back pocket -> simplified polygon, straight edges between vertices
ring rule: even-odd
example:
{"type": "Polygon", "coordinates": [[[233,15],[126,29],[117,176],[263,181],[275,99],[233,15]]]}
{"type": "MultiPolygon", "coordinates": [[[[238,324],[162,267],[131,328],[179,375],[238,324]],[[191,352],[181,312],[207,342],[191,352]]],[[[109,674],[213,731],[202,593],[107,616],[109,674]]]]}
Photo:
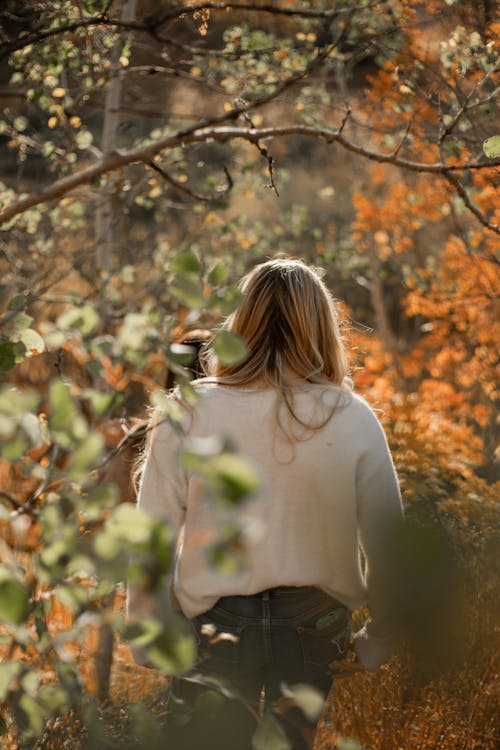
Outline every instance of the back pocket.
{"type": "Polygon", "coordinates": [[[351,615],[348,609],[338,608],[318,617],[314,627],[298,626],[298,633],[305,665],[321,666],[326,667],[331,661],[344,658],[347,652],[351,633],[351,615]]]}

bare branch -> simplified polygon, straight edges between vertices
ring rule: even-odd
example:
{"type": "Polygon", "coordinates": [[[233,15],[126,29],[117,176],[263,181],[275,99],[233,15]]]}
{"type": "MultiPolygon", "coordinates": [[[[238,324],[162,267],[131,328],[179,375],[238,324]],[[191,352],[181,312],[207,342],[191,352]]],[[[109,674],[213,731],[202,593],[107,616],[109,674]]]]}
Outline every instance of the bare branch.
{"type": "MultiPolygon", "coordinates": [[[[41,190],[12,203],[0,212],[0,224],[4,223],[28,209],[40,204],[60,198],[79,186],[90,183],[105,174],[112,172],[129,164],[140,163],[148,164],[157,153],[180,146],[196,143],[204,143],[212,141],[225,142],[240,138],[255,144],[265,139],[296,135],[307,137],[321,138],[330,143],[337,143],[346,150],[375,162],[386,163],[414,172],[442,175],[446,177],[455,172],[496,167],[500,165],[500,159],[459,164],[448,164],[442,161],[430,163],[412,161],[388,154],[370,150],[347,139],[340,129],[334,130],[296,124],[284,126],[255,128],[223,125],[217,126],[217,122],[227,118],[235,119],[243,112],[251,109],[252,103],[242,108],[237,108],[212,121],[208,126],[194,125],[184,130],[161,138],[147,145],[127,150],[114,151],[103,156],[93,164],[58,180],[41,190]]],[[[493,231],[500,233],[500,228],[486,224],[493,231]]],[[[254,106],[262,105],[263,100],[259,100],[254,106]]],[[[478,208],[474,207],[473,213],[477,216],[478,208]]]]}
{"type": "Polygon", "coordinates": [[[155,171],[168,183],[178,190],[197,200],[205,202],[214,202],[221,201],[223,197],[229,193],[234,183],[228,172],[227,168],[224,167],[224,171],[227,179],[227,185],[216,195],[205,194],[199,193],[186,185],[177,181],[166,171],[153,161],[152,161],[147,165],[155,171]]]}
{"type": "Polygon", "coordinates": [[[452,185],[468,209],[478,220],[481,224],[495,233],[500,234],[500,225],[491,223],[485,215],[473,202],[470,197],[465,188],[456,175],[449,172],[444,172],[443,175],[446,180],[452,185]]]}
{"type": "Polygon", "coordinates": [[[23,503],[18,500],[12,495],[4,490],[0,490],[0,496],[5,498],[7,501],[11,503],[13,507],[17,510],[24,510],[24,506],[23,503]]]}

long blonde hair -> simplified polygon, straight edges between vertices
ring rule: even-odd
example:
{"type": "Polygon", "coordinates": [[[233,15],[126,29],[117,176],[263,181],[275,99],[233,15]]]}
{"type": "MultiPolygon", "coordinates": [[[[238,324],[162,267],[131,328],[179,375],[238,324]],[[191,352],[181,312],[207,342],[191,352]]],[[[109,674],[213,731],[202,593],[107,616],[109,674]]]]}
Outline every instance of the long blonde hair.
{"type": "Polygon", "coordinates": [[[226,365],[220,362],[209,348],[205,357],[205,369],[209,378],[226,385],[247,386],[254,384],[276,388],[294,420],[308,429],[316,430],[327,422],[331,414],[318,425],[304,424],[296,414],[293,404],[293,387],[301,383],[331,384],[349,390],[347,361],[333,298],[317,271],[297,259],[275,259],[256,265],[241,281],[239,287],[243,295],[241,304],[226,320],[222,328],[240,335],[247,345],[248,353],[243,361],[235,365],[226,365]]]}

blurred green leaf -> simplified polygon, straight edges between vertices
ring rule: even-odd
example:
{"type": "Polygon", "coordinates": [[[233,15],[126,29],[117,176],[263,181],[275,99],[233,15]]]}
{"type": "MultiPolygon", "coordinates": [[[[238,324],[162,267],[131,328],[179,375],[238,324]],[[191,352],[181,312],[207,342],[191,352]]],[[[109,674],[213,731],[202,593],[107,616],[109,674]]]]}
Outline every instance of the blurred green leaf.
{"type": "Polygon", "coordinates": [[[95,329],[98,324],[100,319],[98,314],[90,304],[85,304],[78,307],[71,307],[60,315],[57,320],[58,327],[64,330],[79,330],[84,335],[88,335],[95,329]]]}
{"type": "Polygon", "coordinates": [[[198,275],[201,274],[202,268],[201,264],[194,252],[189,250],[176,254],[170,261],[170,270],[175,273],[180,272],[185,272],[198,275]]]}
{"type": "Polygon", "coordinates": [[[212,343],[212,346],[220,362],[225,365],[236,365],[243,361],[248,356],[248,349],[243,339],[237,334],[229,331],[221,330],[215,337],[212,343]]]}
{"type": "Polygon", "coordinates": [[[219,496],[232,504],[236,504],[249,495],[253,494],[258,491],[260,484],[259,477],[255,469],[251,466],[241,457],[234,453],[225,452],[211,460],[211,471],[217,487],[219,496]]]}
{"type": "Polygon", "coordinates": [[[185,273],[178,273],[172,279],[169,285],[169,291],[176,299],[186,306],[196,309],[203,307],[205,302],[202,292],[202,285],[201,278],[196,275],[185,273]]]}
{"type": "Polygon", "coordinates": [[[25,715],[27,723],[29,727],[29,734],[38,736],[41,735],[44,725],[46,717],[43,707],[39,704],[37,700],[25,692],[19,700],[19,707],[25,715]]]}
{"type": "Polygon", "coordinates": [[[340,738],[337,742],[337,750],[363,750],[361,743],[357,739],[351,738],[340,738]]]}
{"type": "Polygon", "coordinates": [[[117,335],[117,343],[126,350],[130,350],[139,351],[143,349],[147,339],[153,339],[157,338],[158,334],[157,330],[144,313],[128,313],[125,317],[117,335]]]}
{"type": "Polygon", "coordinates": [[[228,274],[227,268],[221,263],[217,263],[211,270],[208,276],[208,281],[211,286],[219,286],[226,278],[228,274]]]}
{"type": "Polygon", "coordinates": [[[0,344],[0,371],[6,371],[10,369],[15,365],[16,361],[15,349],[14,348],[14,343],[10,341],[0,344]]]}
{"type": "Polygon", "coordinates": [[[1,456],[8,461],[13,462],[17,461],[22,456],[26,453],[29,445],[28,441],[24,435],[19,433],[2,446],[1,451],[1,456]]]}
{"type": "Polygon", "coordinates": [[[46,714],[53,715],[63,713],[68,709],[70,701],[68,693],[61,685],[51,684],[43,685],[37,697],[40,704],[43,708],[46,714]]]}
{"type": "Polygon", "coordinates": [[[175,422],[181,422],[185,416],[185,411],[179,402],[175,400],[162,390],[155,390],[150,395],[150,403],[160,411],[168,416],[168,418],[175,422]]]}
{"type": "Polygon", "coordinates": [[[215,568],[222,576],[232,576],[245,570],[245,566],[248,564],[247,553],[247,548],[244,542],[241,528],[228,523],[219,533],[219,538],[217,542],[209,547],[207,551],[207,556],[209,564],[215,568]]]}
{"type": "Polygon", "coordinates": [[[87,388],[82,391],[81,394],[82,398],[89,400],[92,406],[93,411],[96,416],[103,416],[109,412],[111,408],[115,408],[123,402],[123,394],[113,390],[109,390],[104,393],[95,389],[87,388]]]}
{"type": "Polygon", "coordinates": [[[147,655],[152,664],[162,671],[168,674],[181,674],[191,668],[193,665],[196,654],[196,647],[195,640],[193,635],[182,632],[181,628],[173,623],[164,629],[161,635],[155,639],[153,643],[147,648],[147,655]]]}
{"type": "Polygon", "coordinates": [[[91,490],[81,497],[80,504],[82,509],[91,519],[100,517],[103,509],[113,508],[117,505],[118,499],[118,491],[116,486],[112,484],[101,484],[91,490]]]}
{"type": "Polygon", "coordinates": [[[144,646],[153,642],[163,631],[163,626],[158,620],[150,619],[143,619],[139,622],[127,623],[123,631],[123,637],[129,642],[136,646],[144,646]]]}
{"type": "Polygon", "coordinates": [[[26,328],[19,332],[19,338],[26,348],[27,351],[30,352],[34,351],[38,353],[45,351],[45,343],[43,339],[38,332],[31,328],[26,328]]]}
{"type": "Polygon", "coordinates": [[[236,288],[231,289],[222,291],[222,290],[212,292],[208,300],[208,307],[211,309],[218,309],[224,315],[228,315],[234,311],[239,305],[243,297],[242,293],[236,288]]]}
{"type": "Polygon", "coordinates": [[[11,319],[8,322],[4,328],[4,332],[11,337],[13,337],[21,331],[30,326],[33,321],[32,317],[23,312],[19,312],[11,319]]]}
{"type": "Polygon", "coordinates": [[[24,294],[19,294],[11,299],[8,305],[8,311],[19,311],[23,310],[26,306],[27,302],[27,296],[24,294]]]}
{"type": "Polygon", "coordinates": [[[252,741],[252,746],[253,750],[292,750],[292,745],[280,723],[270,712],[266,712],[262,721],[253,736],[252,741]]]}
{"type": "Polygon", "coordinates": [[[9,689],[12,680],[20,675],[24,666],[21,661],[15,661],[13,660],[0,664],[0,701],[4,701],[6,699],[9,689]]]}
{"type": "Polygon", "coordinates": [[[297,684],[292,686],[282,685],[281,690],[284,696],[292,700],[303,712],[306,717],[309,721],[316,721],[322,712],[325,700],[324,696],[318,689],[311,685],[305,684],[297,684]]]}
{"type": "Polygon", "coordinates": [[[83,479],[87,471],[96,463],[100,456],[104,447],[104,438],[97,432],[90,432],[82,441],[74,451],[71,461],[69,472],[70,477],[75,480],[79,480],[83,479]]]}
{"type": "Polygon", "coordinates": [[[133,727],[134,735],[140,738],[141,746],[151,748],[159,748],[165,746],[165,732],[162,724],[156,716],[143,705],[137,704],[132,706],[131,710],[133,721],[133,727]]]}
{"type": "Polygon", "coordinates": [[[24,413],[34,411],[37,407],[40,401],[40,395],[31,390],[21,390],[16,387],[5,386],[0,389],[0,413],[10,416],[19,416],[24,413]]]}
{"type": "Polygon", "coordinates": [[[13,625],[17,625],[23,622],[27,615],[29,610],[29,594],[28,590],[15,576],[6,566],[0,566],[0,621],[13,625]]]}

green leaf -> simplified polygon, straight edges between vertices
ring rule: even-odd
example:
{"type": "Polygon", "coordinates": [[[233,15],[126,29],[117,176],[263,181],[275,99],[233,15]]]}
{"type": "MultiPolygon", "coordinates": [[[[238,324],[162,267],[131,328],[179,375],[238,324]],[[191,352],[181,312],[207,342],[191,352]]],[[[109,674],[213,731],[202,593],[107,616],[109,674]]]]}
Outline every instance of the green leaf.
{"type": "Polygon", "coordinates": [[[123,401],[123,394],[112,390],[104,393],[92,388],[88,388],[83,390],[81,394],[84,399],[88,399],[92,406],[94,413],[98,416],[103,416],[113,408],[119,406],[123,401]]]}
{"type": "Polygon", "coordinates": [[[23,330],[29,327],[33,321],[32,317],[23,312],[19,312],[10,320],[8,322],[5,327],[5,332],[8,332],[8,335],[18,341],[17,335],[23,330]]]}
{"type": "Polygon", "coordinates": [[[30,729],[30,733],[37,736],[41,735],[43,729],[46,716],[43,707],[39,705],[38,701],[26,693],[24,693],[19,700],[19,706],[25,714],[30,729]]]}
{"type": "Polygon", "coordinates": [[[220,362],[225,365],[236,365],[243,361],[248,356],[248,349],[243,339],[237,334],[229,331],[221,330],[215,337],[212,343],[212,346],[220,362]]]}
{"type": "Polygon", "coordinates": [[[80,129],[75,137],[75,139],[77,146],[80,150],[86,150],[92,145],[93,141],[93,136],[91,132],[85,129],[80,129]]]}
{"type": "Polygon", "coordinates": [[[220,290],[211,294],[208,300],[208,307],[211,309],[219,309],[223,315],[228,315],[238,307],[243,297],[242,293],[236,288],[232,288],[223,292],[220,290]]]}
{"type": "Polygon", "coordinates": [[[155,338],[157,335],[157,330],[150,322],[147,316],[142,313],[127,313],[117,335],[117,342],[125,349],[137,351],[144,349],[144,344],[148,338],[155,338]]]}
{"type": "Polygon", "coordinates": [[[69,387],[64,383],[60,381],[53,381],[49,387],[49,403],[50,407],[49,426],[55,437],[64,447],[71,447],[75,437],[82,439],[87,435],[87,427],[82,417],[79,413],[75,403],[71,395],[69,387]]]}
{"type": "Polygon", "coordinates": [[[192,274],[201,274],[202,268],[201,264],[194,252],[189,250],[177,254],[170,260],[170,270],[175,273],[180,272],[186,272],[192,274]]]}
{"type": "Polygon", "coordinates": [[[237,454],[225,452],[211,460],[211,467],[217,487],[220,498],[233,504],[237,504],[244,498],[249,495],[256,493],[260,485],[259,477],[256,471],[250,464],[237,454]]]}
{"type": "Polygon", "coordinates": [[[140,622],[127,624],[123,632],[124,639],[136,646],[145,646],[152,643],[156,638],[160,636],[163,631],[163,626],[158,620],[150,619],[142,619],[140,622]]]}
{"type": "Polygon", "coordinates": [[[485,154],[488,158],[493,159],[500,157],[500,135],[496,135],[486,139],[483,143],[483,150],[485,154]]]}
{"type": "Polygon", "coordinates": [[[275,717],[271,713],[267,712],[252,738],[252,750],[292,750],[292,745],[290,741],[287,737],[284,730],[275,717]]]}
{"type": "Polygon", "coordinates": [[[71,463],[69,474],[72,479],[77,480],[83,479],[88,469],[96,463],[102,452],[104,445],[104,438],[97,432],[90,432],[78,446],[74,452],[71,463]]]}
{"type": "Polygon", "coordinates": [[[1,448],[1,456],[8,461],[13,462],[17,461],[22,456],[25,454],[29,446],[27,439],[23,434],[19,433],[1,448]]]}
{"type": "Polygon", "coordinates": [[[164,629],[162,633],[147,649],[147,658],[159,669],[168,674],[180,674],[190,669],[193,665],[196,654],[196,646],[194,637],[189,633],[182,632],[179,626],[173,622],[170,626],[164,629]]]}
{"type": "Polygon", "coordinates": [[[155,390],[150,395],[150,401],[152,405],[160,411],[168,416],[168,418],[174,422],[181,422],[185,416],[185,411],[180,404],[161,390],[155,390]]]}
{"type": "Polygon", "coordinates": [[[227,524],[219,533],[219,541],[207,550],[207,557],[209,564],[215,568],[220,575],[225,576],[232,576],[244,571],[248,565],[247,552],[242,535],[241,530],[237,527],[227,524]]]}
{"type": "Polygon", "coordinates": [[[208,281],[211,286],[219,286],[226,278],[228,274],[227,268],[221,263],[217,263],[210,272],[208,276],[208,281]]]}
{"type": "Polygon", "coordinates": [[[15,352],[14,343],[10,341],[0,344],[0,370],[5,371],[9,370],[15,365],[16,361],[16,356],[15,352]]]}
{"type": "Polygon", "coordinates": [[[22,391],[18,388],[6,386],[0,389],[0,412],[8,416],[20,416],[24,413],[34,411],[37,407],[41,398],[35,391],[29,390],[22,391]]]}
{"type": "Polygon", "coordinates": [[[26,328],[19,333],[19,338],[26,348],[27,352],[34,352],[39,353],[45,351],[45,343],[42,337],[38,332],[31,328],[26,328]]]}
{"type": "Polygon", "coordinates": [[[99,518],[103,509],[112,508],[117,505],[118,497],[117,486],[110,484],[103,484],[94,488],[81,498],[80,505],[82,509],[90,519],[99,518]]]}
{"type": "Polygon", "coordinates": [[[10,661],[0,665],[0,701],[4,701],[6,699],[9,689],[11,681],[19,676],[23,669],[23,665],[21,661],[10,661]]]}
{"type": "Polygon", "coordinates": [[[323,694],[311,685],[301,683],[291,686],[282,685],[281,690],[284,696],[292,700],[303,712],[309,721],[316,721],[319,717],[323,709],[325,699],[323,694]]]}
{"type": "Polygon", "coordinates": [[[21,624],[25,619],[29,611],[29,594],[28,590],[14,575],[6,566],[0,566],[0,621],[13,625],[21,624]]]}
{"type": "Polygon", "coordinates": [[[68,709],[70,701],[69,697],[65,689],[59,685],[51,684],[47,684],[42,687],[38,696],[38,701],[44,709],[47,714],[52,715],[63,713],[68,709]]]}
{"type": "Polygon", "coordinates": [[[172,295],[183,304],[191,308],[197,309],[203,307],[205,302],[202,292],[202,285],[201,278],[193,274],[183,273],[178,273],[172,279],[169,286],[169,290],[172,295]]]}
{"type": "Polygon", "coordinates": [[[361,743],[357,739],[353,738],[340,738],[337,742],[336,746],[337,750],[363,750],[361,743]]]}
{"type": "Polygon", "coordinates": [[[19,311],[23,310],[26,306],[27,302],[27,296],[24,294],[20,294],[13,297],[10,301],[7,309],[10,311],[19,311]]]}
{"type": "Polygon", "coordinates": [[[57,323],[58,327],[64,330],[79,330],[84,335],[88,335],[95,329],[98,324],[100,319],[98,314],[90,304],[85,304],[79,307],[71,307],[59,316],[57,323]]]}

